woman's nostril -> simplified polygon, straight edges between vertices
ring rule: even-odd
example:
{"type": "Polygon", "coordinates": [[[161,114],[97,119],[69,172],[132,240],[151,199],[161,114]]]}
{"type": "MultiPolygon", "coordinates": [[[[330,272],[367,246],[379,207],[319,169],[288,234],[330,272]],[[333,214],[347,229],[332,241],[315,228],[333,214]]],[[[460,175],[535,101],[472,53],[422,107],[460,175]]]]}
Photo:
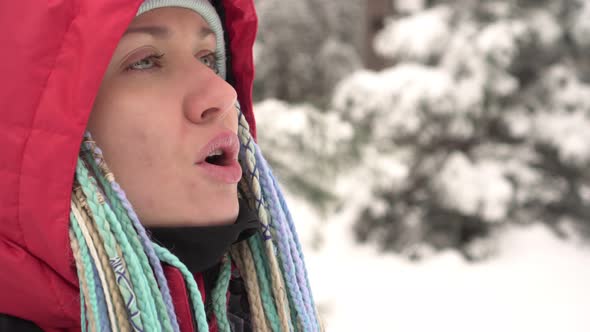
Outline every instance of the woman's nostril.
{"type": "Polygon", "coordinates": [[[204,119],[208,119],[210,117],[215,115],[219,110],[218,108],[208,108],[201,114],[201,118],[204,119]]]}

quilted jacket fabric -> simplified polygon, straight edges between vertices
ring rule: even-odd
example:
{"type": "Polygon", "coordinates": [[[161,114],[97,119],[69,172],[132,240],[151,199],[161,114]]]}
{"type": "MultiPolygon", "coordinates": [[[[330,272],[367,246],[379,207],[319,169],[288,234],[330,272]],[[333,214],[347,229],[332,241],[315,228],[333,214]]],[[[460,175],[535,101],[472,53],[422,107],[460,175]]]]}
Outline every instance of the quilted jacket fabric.
{"type": "MultiPolygon", "coordinates": [[[[0,2],[0,117],[0,312],[33,322],[46,331],[80,331],[80,310],[78,282],[68,235],[70,197],[76,160],[86,123],[103,75],[120,37],[135,15],[142,0],[21,0],[0,2]]],[[[252,48],[257,28],[257,20],[252,0],[219,0],[214,5],[219,9],[228,38],[229,81],[236,88],[241,105],[255,136],[255,128],[251,98],[253,74],[252,48]]],[[[174,303],[187,302],[178,291],[174,303]]],[[[167,275],[180,275],[175,271],[168,271],[167,275]]]]}

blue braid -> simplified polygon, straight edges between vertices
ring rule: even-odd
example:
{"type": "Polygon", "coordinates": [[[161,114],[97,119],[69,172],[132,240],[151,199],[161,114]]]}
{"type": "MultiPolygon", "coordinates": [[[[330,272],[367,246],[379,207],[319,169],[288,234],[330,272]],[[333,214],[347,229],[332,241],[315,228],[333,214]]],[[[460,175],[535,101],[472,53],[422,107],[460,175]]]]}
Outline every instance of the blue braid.
{"type": "MultiPolygon", "coordinates": [[[[279,266],[282,271],[282,278],[286,284],[288,304],[291,308],[290,312],[297,311],[299,317],[291,318],[290,329],[299,329],[315,331],[322,330],[313,304],[313,300],[309,287],[309,281],[304,263],[301,247],[292,219],[279,186],[260,150],[253,140],[249,132],[249,126],[243,115],[239,111],[239,133],[242,145],[240,156],[247,166],[244,173],[248,180],[246,190],[251,190],[254,194],[250,200],[251,205],[260,213],[268,218],[262,233],[264,240],[272,240],[273,247],[271,251],[279,256],[279,266]],[[259,189],[261,197],[257,197],[259,189]]],[[[256,241],[248,241],[254,256],[258,250],[256,241]]],[[[265,255],[258,254],[258,258],[267,263],[265,255]]],[[[261,272],[257,267],[259,277],[261,272]]],[[[265,284],[261,279],[260,285],[265,284]]],[[[268,264],[264,264],[268,270],[268,264]]],[[[263,294],[265,289],[261,288],[263,294]]],[[[274,254],[269,252],[264,254],[274,254]]]]}
{"type": "Polygon", "coordinates": [[[281,189],[277,182],[277,181],[273,174],[269,170],[269,175],[274,187],[277,192],[277,197],[283,212],[286,218],[286,223],[289,228],[291,237],[290,239],[292,244],[290,249],[294,251],[294,256],[297,263],[301,268],[298,271],[298,278],[304,294],[305,302],[308,305],[310,317],[312,317],[314,325],[319,332],[320,328],[320,324],[315,310],[311,305],[316,302],[310,289],[310,284],[307,269],[305,265],[305,261],[303,252],[291,213],[287,205],[281,189]]]}
{"type": "MultiPolygon", "coordinates": [[[[297,231],[296,233],[294,222],[281,190],[274,175],[270,173],[271,180],[272,180],[275,188],[277,188],[278,198],[282,208],[282,210],[285,214],[287,223],[291,232],[292,238],[300,260],[303,267],[302,271],[303,271],[305,281],[304,288],[311,300],[311,303],[315,303],[313,292],[310,291],[310,284],[307,269],[305,266],[305,261],[303,251],[299,239],[297,231]]],[[[313,310],[311,317],[315,318],[316,327],[320,325],[315,310],[313,310]]]]}
{"type": "Polygon", "coordinates": [[[276,244],[279,248],[279,254],[281,258],[283,271],[285,272],[284,278],[289,289],[289,296],[295,305],[295,308],[303,323],[304,330],[311,330],[315,327],[308,316],[308,312],[312,309],[309,303],[309,298],[306,298],[301,290],[302,286],[301,281],[301,273],[296,268],[291,251],[295,249],[292,244],[292,240],[287,231],[285,225],[285,215],[278,207],[280,204],[277,197],[277,193],[269,176],[270,171],[256,144],[255,154],[259,170],[259,177],[261,185],[264,191],[266,201],[269,207],[272,223],[279,232],[274,238],[276,244]],[[295,272],[298,272],[296,277],[295,272]]]}
{"type": "Polygon", "coordinates": [[[95,285],[95,291],[97,295],[97,302],[99,310],[99,317],[101,329],[100,332],[112,332],[108,315],[108,310],[106,305],[106,301],[102,284],[100,280],[96,266],[92,264],[93,270],[94,279],[96,280],[95,285]]]}

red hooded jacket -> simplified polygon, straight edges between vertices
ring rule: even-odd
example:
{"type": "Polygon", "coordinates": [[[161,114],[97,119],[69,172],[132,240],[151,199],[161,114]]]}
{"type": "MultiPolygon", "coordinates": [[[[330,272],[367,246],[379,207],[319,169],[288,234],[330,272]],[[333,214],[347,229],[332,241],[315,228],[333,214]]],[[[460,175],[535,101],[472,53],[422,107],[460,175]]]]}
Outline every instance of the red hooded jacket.
{"type": "MultiPolygon", "coordinates": [[[[0,312],[31,321],[46,331],[80,331],[80,309],[78,281],[68,235],[69,223],[70,197],[76,160],[88,117],[104,73],[121,36],[134,17],[142,0],[51,0],[45,1],[20,0],[16,1],[0,1],[0,43],[2,50],[0,57],[0,312]]],[[[257,25],[253,0],[219,0],[222,9],[220,13],[229,42],[229,81],[235,87],[244,113],[255,136],[254,116],[252,110],[252,83],[254,73],[252,51],[257,25]]],[[[182,331],[192,331],[189,304],[184,283],[179,271],[166,266],[166,273],[182,331]]]]}

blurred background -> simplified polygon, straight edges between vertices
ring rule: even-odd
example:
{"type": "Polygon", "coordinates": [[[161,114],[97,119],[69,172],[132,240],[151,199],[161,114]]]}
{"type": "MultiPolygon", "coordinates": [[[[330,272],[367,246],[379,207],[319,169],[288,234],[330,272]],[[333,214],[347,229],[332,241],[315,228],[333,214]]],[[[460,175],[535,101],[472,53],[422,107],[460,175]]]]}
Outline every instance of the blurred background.
{"type": "Polygon", "coordinates": [[[590,331],[590,247],[590,0],[256,0],[260,23],[255,50],[256,73],[255,100],[260,145],[284,187],[300,233],[314,295],[328,331],[590,331]]]}

